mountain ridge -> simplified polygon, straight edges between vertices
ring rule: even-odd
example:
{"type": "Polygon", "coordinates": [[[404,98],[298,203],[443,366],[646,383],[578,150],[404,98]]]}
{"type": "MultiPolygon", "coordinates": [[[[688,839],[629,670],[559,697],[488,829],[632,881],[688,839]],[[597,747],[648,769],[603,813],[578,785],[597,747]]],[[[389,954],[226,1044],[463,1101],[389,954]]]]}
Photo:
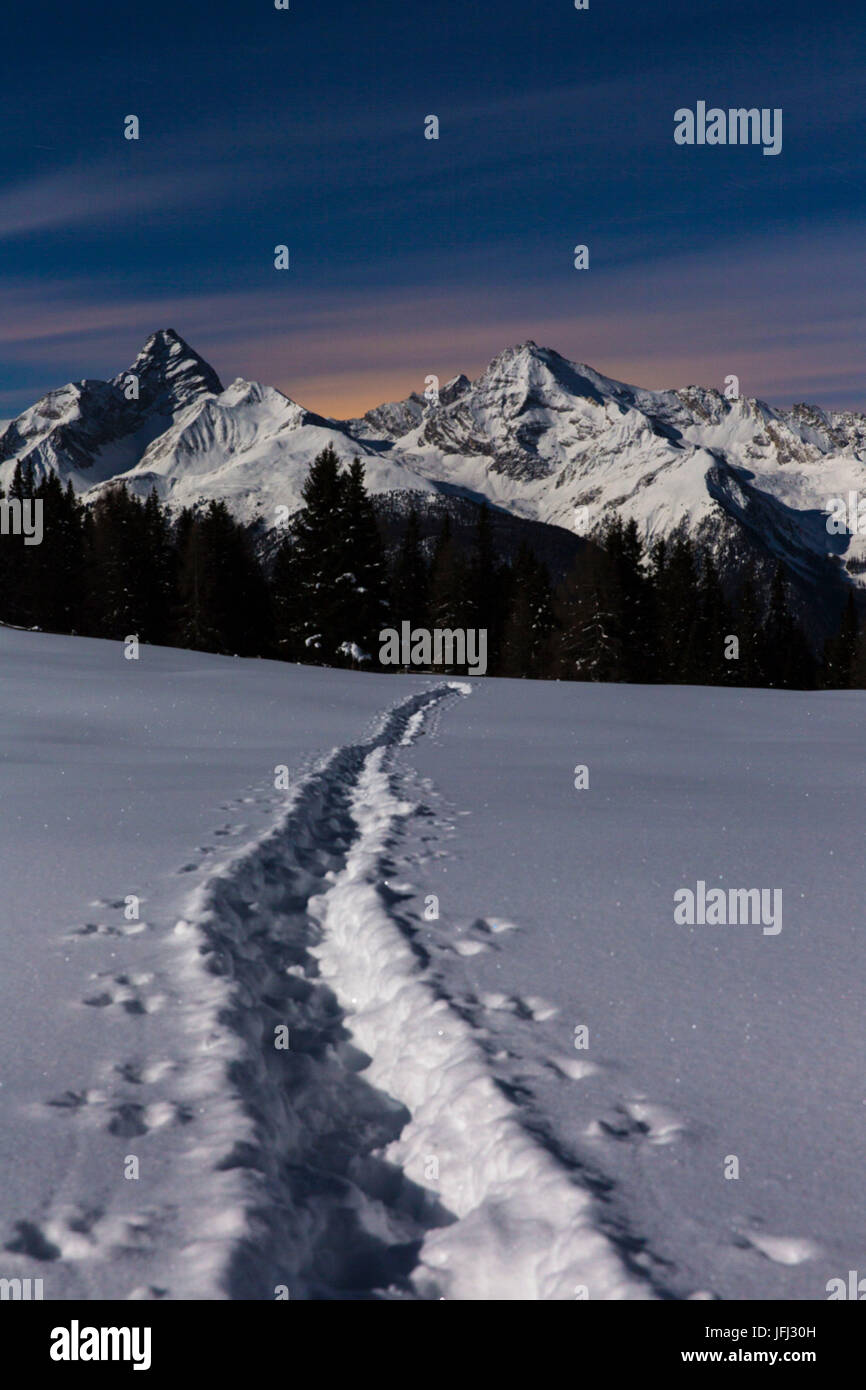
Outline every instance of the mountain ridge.
{"type": "Polygon", "coordinates": [[[715,554],[723,570],[755,558],[767,567],[780,558],[798,582],[828,590],[848,581],[859,587],[866,564],[866,537],[830,535],[825,525],[829,498],[866,487],[866,415],[802,403],[780,410],[757,398],[729,397],[714,387],[694,385],[655,391],[621,382],[528,339],[498,353],[476,378],[456,375],[441,388],[375,407],[359,418],[339,421],[308,410],[276,388],[238,378],[226,388],[212,367],[171,328],[152,333],[129,368],[107,382],[86,379],[51,392],[0,430],[0,483],[7,487],[16,463],[32,463],[37,476],[54,470],[89,501],[119,478],[142,497],[153,488],[171,508],[200,505],[220,496],[242,521],[268,527],[301,505],[301,489],[311,460],[329,443],[342,459],[362,458],[372,494],[457,495],[583,535],[597,535],[613,513],[635,520],[647,544],[681,530],[715,554]]]}

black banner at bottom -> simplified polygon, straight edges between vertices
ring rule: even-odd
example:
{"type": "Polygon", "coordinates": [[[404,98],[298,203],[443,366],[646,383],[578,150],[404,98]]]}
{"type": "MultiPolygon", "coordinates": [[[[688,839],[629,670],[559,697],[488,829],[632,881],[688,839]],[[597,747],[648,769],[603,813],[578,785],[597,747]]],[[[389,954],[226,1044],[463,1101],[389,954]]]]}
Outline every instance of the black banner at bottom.
{"type": "MultiPolygon", "coordinates": [[[[566,1353],[576,1373],[600,1361],[610,1373],[718,1366],[810,1367],[826,1378],[858,1364],[863,1328],[862,1314],[841,1302],[586,1302],[529,1311],[526,1305],[465,1303],[450,1311],[444,1308],[432,1322],[415,1323],[412,1312],[394,1313],[397,1322],[383,1321],[386,1312],[362,1314],[359,1302],[340,1312],[337,1302],[32,1302],[3,1300],[0,1309],[5,1364],[62,1381],[70,1376],[91,1378],[104,1371],[154,1376],[191,1372],[226,1376],[228,1362],[254,1375],[262,1371],[292,1373],[295,1357],[315,1355],[318,1344],[305,1341],[310,1335],[328,1338],[318,1350],[327,1357],[329,1377],[340,1371],[334,1360],[344,1354],[352,1374],[382,1346],[372,1339],[411,1331],[429,1372],[438,1351],[443,1357],[443,1369],[466,1370],[467,1348],[484,1364],[485,1374],[532,1337],[532,1358],[566,1353]],[[459,1343],[440,1341],[443,1334],[463,1333],[459,1343]],[[508,1319],[499,1335],[498,1322],[504,1312],[508,1319]]],[[[409,1369],[401,1352],[403,1376],[409,1369]]]]}

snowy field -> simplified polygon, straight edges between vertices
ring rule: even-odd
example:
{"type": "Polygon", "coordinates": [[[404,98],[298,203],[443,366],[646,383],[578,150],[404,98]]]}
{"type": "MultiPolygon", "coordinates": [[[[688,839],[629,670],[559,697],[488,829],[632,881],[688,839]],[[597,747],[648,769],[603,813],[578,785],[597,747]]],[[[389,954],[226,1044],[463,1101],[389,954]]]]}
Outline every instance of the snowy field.
{"type": "Polygon", "coordinates": [[[147,648],[127,662],[120,644],[0,630],[0,795],[3,907],[0,925],[0,1277],[42,1278],[45,1298],[478,1299],[826,1298],[826,1282],[866,1263],[861,1181],[864,1123],[864,951],[860,908],[863,696],[369,676],[147,648]],[[676,920],[675,893],[764,889],[782,913],[737,923],[676,920]]]}

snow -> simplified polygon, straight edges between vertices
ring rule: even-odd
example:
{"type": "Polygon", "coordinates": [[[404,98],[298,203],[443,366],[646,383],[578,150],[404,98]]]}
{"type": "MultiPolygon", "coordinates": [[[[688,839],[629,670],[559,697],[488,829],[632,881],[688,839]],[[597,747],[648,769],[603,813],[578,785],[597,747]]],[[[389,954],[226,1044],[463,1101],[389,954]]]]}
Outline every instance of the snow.
{"type": "Polygon", "coordinates": [[[12,1278],[24,1267],[45,1278],[45,1298],[126,1296],[168,1283],[177,1250],[187,1248],[199,1225],[209,1249],[184,1289],[211,1290],[226,1261],[212,1255],[245,1220],[229,1193],[231,1174],[218,1176],[203,1211],[199,1193],[205,1176],[241,1130],[228,1093],[202,1106],[200,1073],[222,1054],[215,1040],[198,1052],[202,1011],[181,969],[186,938],[175,930],[200,886],[283,816],[290,793],[274,788],[274,767],[288,765],[293,785],[332,745],[354,739],[394,696],[388,677],[358,676],[142,647],[140,661],[125,661],[122,644],[0,630],[0,802],[3,808],[2,863],[4,911],[0,943],[0,1007],[4,1042],[0,1092],[0,1161],[3,1171],[0,1273],[12,1278]],[[123,1158],[132,1152],[141,1158],[141,1179],[123,1180],[123,1158]],[[126,895],[141,897],[139,920],[125,919],[126,895]]]}
{"type": "Polygon", "coordinates": [[[595,535],[613,513],[634,521],[649,542],[682,526],[724,557],[731,541],[757,533],[769,554],[784,556],[799,572],[821,569],[828,554],[845,556],[853,583],[866,583],[866,536],[831,536],[825,527],[831,498],[866,491],[866,416],[803,405],[780,411],[747,396],[728,399],[716,388],[695,386],[659,391],[628,385],[529,341],[504,349],[473,382],[459,375],[444,385],[435,404],[417,392],[369,411],[362,419],[341,421],[317,416],[272,387],[239,379],[225,389],[212,369],[170,330],[152,335],[130,369],[142,383],[142,409],[123,398],[124,372],[111,382],[83,381],[51,393],[13,422],[26,443],[7,441],[0,482],[8,484],[17,458],[28,456],[42,469],[55,469],[92,502],[107,481],[120,476],[141,497],[153,488],[174,508],[223,499],[241,521],[275,524],[302,504],[301,491],[309,466],[327,444],[345,461],[361,457],[371,493],[459,491],[524,517],[595,535]]]}
{"type": "MultiPolygon", "coordinates": [[[[155,486],[159,496],[174,508],[195,505],[216,498],[223,499],[238,518],[248,523],[262,517],[268,525],[276,524],[279,508],[288,507],[290,514],[303,505],[302,490],[310,464],[325,447],[332,446],[344,464],[359,456],[364,461],[367,488],[373,493],[397,490],[435,491],[435,485],[399,461],[392,461],[345,434],[338,426],[312,414],[274,388],[239,379],[220,394],[199,394],[178,412],[171,425],[146,448],[136,464],[123,475],[129,489],[143,498],[155,486]]],[[[86,495],[92,500],[99,494],[98,485],[86,495]]]]}
{"type": "Polygon", "coordinates": [[[421,924],[416,946],[429,953],[437,988],[473,1020],[508,1091],[521,1093],[526,1121],[579,1176],[591,1172],[603,1185],[608,1227],[620,1234],[653,1288],[683,1298],[706,1288],[719,1298],[824,1298],[827,1279],[862,1264],[859,1163],[864,1107],[862,1023],[866,975],[857,866],[862,856],[862,764],[853,755],[865,702],[860,692],[818,694],[485,681],[412,757],[421,778],[439,789],[427,804],[451,824],[448,852],[411,871],[414,894],[401,908],[419,918],[428,894],[439,896],[440,921],[421,924]],[[775,938],[755,926],[676,926],[673,893],[700,878],[727,886],[781,888],[785,926],[775,938]],[[589,766],[589,789],[575,791],[572,772],[577,762],[589,766]],[[569,1057],[592,1066],[571,1078],[560,1060],[569,1057]],[[574,1028],[588,1026],[589,1049],[574,1049],[574,1028]],[[723,1178],[727,1156],[739,1157],[739,1179],[723,1178]],[[540,1021],[537,999],[558,1011],[540,1021]],[[503,920],[518,928],[501,937],[503,920]]]}
{"type": "Polygon", "coordinates": [[[589,1285],[595,1298],[640,1297],[644,1290],[628,1277],[612,1246],[595,1226],[591,1195],[572,1184],[570,1176],[521,1126],[515,1107],[506,1099],[487,1070],[470,1026],[421,979],[411,947],[380,902],[378,864],[391,844],[395,820],[412,815],[416,807],[393,796],[383,762],[385,749],[378,748],[368,757],[351,808],[360,833],[341,876],[310,908],[323,927],[322,944],[314,951],[323,975],[348,1013],[353,1041],[369,1055],[368,1081],[402,1103],[413,1118],[383,1155],[417,1186],[430,1186],[457,1221],[427,1235],[411,1280],[418,1294],[429,1298],[567,1300],[589,1285]]]}
{"type": "Polygon", "coordinates": [[[0,1091],[0,1275],[45,1279],[45,1298],[153,1298],[432,1299],[824,1298],[827,1281],[863,1264],[859,1233],[864,953],[855,867],[862,857],[861,695],[454,680],[334,671],[149,648],[127,662],[121,644],[0,630],[0,805],[4,807],[0,1003],[4,1044],[0,1091]],[[673,894],[699,881],[783,891],[784,927],[677,925],[673,894]],[[574,789],[575,763],[589,766],[589,788],[574,789]]]}
{"type": "Polygon", "coordinates": [[[348,641],[341,644],[338,649],[339,653],[347,657],[358,664],[371,660],[370,655],[362,650],[359,645],[353,642],[348,641]]]}

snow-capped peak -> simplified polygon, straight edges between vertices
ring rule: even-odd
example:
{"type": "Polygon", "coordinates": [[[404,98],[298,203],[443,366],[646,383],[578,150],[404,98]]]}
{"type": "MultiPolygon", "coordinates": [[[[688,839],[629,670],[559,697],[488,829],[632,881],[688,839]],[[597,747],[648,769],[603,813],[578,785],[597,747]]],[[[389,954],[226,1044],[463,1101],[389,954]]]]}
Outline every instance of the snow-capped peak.
{"type": "Polygon", "coordinates": [[[172,329],[162,329],[150,336],[129,368],[113,379],[113,384],[123,386],[131,375],[137,378],[140,399],[147,396],[173,407],[169,413],[191,398],[204,392],[219,394],[223,389],[219,377],[212,367],[172,329]]]}
{"type": "Polygon", "coordinates": [[[683,527],[697,540],[726,555],[757,545],[770,559],[781,554],[797,572],[844,575],[841,555],[853,580],[866,569],[866,537],[829,537],[823,522],[829,498],[866,488],[866,416],[803,405],[777,411],[762,401],[700,385],[653,391],[619,381],[529,339],[504,349],[472,381],[461,372],[435,391],[429,379],[401,401],[385,403],[358,420],[339,421],[318,416],[273,387],[239,378],[224,389],[215,371],[173,329],[163,329],[149,337],[130,368],[109,382],[85,380],[54,391],[6,426],[0,437],[0,485],[6,485],[17,460],[30,460],[38,473],[53,469],[93,497],[101,484],[119,474],[139,496],[155,487],[174,507],[223,498],[243,521],[297,508],[309,463],[328,444],[345,460],[363,457],[371,491],[459,492],[533,519],[592,534],[614,513],[634,519],[648,542],[683,527]]]}

